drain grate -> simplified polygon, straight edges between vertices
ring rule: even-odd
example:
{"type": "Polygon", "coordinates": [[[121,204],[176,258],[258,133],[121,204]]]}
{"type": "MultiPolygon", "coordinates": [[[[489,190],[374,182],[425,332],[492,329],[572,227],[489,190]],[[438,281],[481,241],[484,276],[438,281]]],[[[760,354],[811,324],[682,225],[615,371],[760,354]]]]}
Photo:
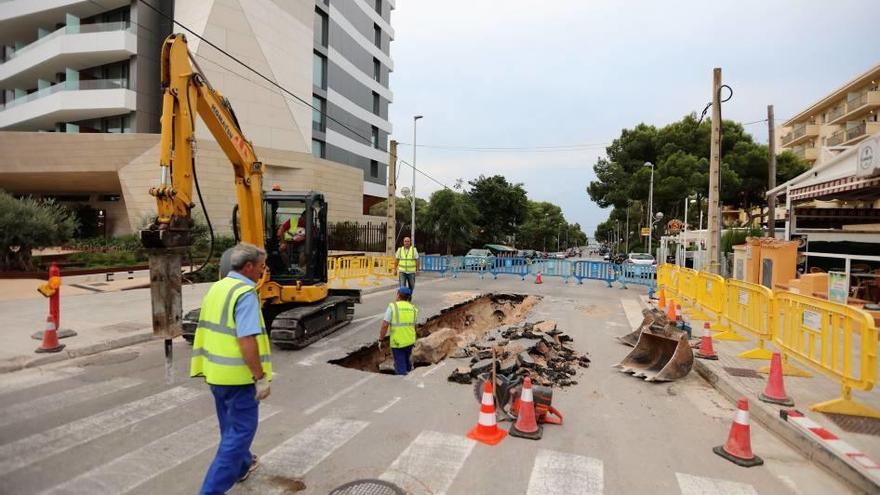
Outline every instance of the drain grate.
{"type": "Polygon", "coordinates": [[[837,414],[825,413],[825,415],[844,431],[852,433],[862,434],[876,436],[880,436],[880,419],[837,414]]]}
{"type": "Polygon", "coordinates": [[[724,367],[723,369],[730,375],[733,376],[745,378],[763,379],[763,376],[754,370],[749,368],[724,367]]]}
{"type": "Polygon", "coordinates": [[[386,481],[375,479],[364,479],[350,482],[338,487],[331,492],[330,495],[407,495],[402,489],[391,483],[386,481]]]}

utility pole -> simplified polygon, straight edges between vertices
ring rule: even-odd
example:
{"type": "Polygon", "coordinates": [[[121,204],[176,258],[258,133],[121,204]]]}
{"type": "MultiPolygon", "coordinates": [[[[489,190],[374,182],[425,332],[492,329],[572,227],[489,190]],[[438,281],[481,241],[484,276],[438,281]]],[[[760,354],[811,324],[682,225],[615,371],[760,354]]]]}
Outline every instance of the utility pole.
{"type": "Polygon", "coordinates": [[[416,229],[416,163],[417,139],[417,121],[424,117],[421,115],[416,115],[413,119],[413,150],[412,177],[411,200],[411,240],[412,246],[416,245],[415,233],[416,229]]]}
{"type": "Polygon", "coordinates": [[[396,140],[391,140],[390,147],[388,170],[388,189],[386,219],[386,256],[393,256],[395,251],[396,241],[396,177],[397,155],[397,148],[398,144],[396,140]]]}
{"type": "Polygon", "coordinates": [[[625,243],[625,251],[628,255],[629,251],[629,241],[630,235],[629,224],[629,220],[630,206],[628,202],[627,207],[626,213],[626,217],[625,236],[626,234],[625,243]]]}
{"type": "Polygon", "coordinates": [[[720,265],[720,189],[719,185],[720,179],[721,123],[720,91],[721,83],[721,68],[713,68],[711,138],[710,155],[709,194],[708,217],[708,230],[709,271],[717,274],[721,274],[720,265]]]}
{"type": "MultiPolygon", "coordinates": [[[[774,110],[773,105],[768,105],[767,109],[768,113],[768,142],[769,156],[768,179],[768,191],[776,188],[776,152],[775,133],[774,110]]],[[[768,218],[767,222],[768,232],[768,236],[775,238],[775,217],[776,193],[767,196],[768,208],[768,218]]]]}

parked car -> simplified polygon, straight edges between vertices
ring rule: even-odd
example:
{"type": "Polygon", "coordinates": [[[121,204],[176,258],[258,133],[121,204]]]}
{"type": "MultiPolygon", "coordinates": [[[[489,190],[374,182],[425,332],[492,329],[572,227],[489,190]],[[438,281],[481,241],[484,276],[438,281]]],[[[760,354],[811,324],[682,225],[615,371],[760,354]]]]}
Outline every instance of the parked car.
{"type": "Polygon", "coordinates": [[[638,265],[651,265],[655,264],[655,260],[653,256],[647,253],[629,253],[625,261],[626,263],[630,263],[638,265]]]}
{"type": "Polygon", "coordinates": [[[519,250],[517,254],[517,257],[532,259],[536,258],[537,254],[535,250],[519,250]]]}
{"type": "Polygon", "coordinates": [[[562,251],[563,252],[559,252],[553,253],[552,258],[555,259],[566,259],[566,252],[562,251]]]}
{"type": "Polygon", "coordinates": [[[490,258],[494,259],[494,257],[488,249],[482,249],[474,248],[467,252],[464,261],[465,268],[478,269],[485,269],[489,263],[490,258]]]}

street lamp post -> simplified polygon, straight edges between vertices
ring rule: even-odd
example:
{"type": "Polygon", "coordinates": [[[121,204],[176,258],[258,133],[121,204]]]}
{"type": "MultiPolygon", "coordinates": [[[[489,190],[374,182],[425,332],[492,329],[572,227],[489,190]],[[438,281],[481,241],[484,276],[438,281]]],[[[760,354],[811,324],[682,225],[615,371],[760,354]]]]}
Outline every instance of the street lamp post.
{"type": "Polygon", "coordinates": [[[648,200],[649,204],[649,229],[648,250],[648,254],[651,254],[651,248],[653,232],[653,227],[654,223],[653,218],[653,191],[654,169],[654,165],[650,162],[645,162],[644,167],[650,167],[651,171],[651,174],[649,190],[649,196],[648,200]]]}
{"type": "Polygon", "coordinates": [[[414,122],[413,131],[413,156],[411,198],[411,242],[414,247],[416,241],[415,236],[416,214],[416,187],[415,189],[416,181],[416,172],[417,138],[417,121],[424,117],[421,115],[415,115],[413,118],[414,122]]]}

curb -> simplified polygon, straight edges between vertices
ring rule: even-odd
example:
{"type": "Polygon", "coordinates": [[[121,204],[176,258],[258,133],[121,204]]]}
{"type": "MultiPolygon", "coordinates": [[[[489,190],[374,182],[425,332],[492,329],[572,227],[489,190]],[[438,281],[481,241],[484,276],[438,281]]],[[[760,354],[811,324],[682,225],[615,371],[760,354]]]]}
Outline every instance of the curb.
{"type": "MultiPolygon", "coordinates": [[[[32,356],[24,355],[8,359],[0,362],[0,374],[13,372],[57,362],[73,359],[146,342],[154,339],[152,331],[148,331],[76,348],[67,348],[61,352],[53,354],[32,356]]],[[[394,290],[398,287],[395,283],[390,285],[366,288],[361,291],[362,295],[394,290]]]]}
{"type": "MultiPolygon", "coordinates": [[[[750,416],[763,426],[794,448],[812,462],[818,465],[837,478],[860,493],[869,494],[877,493],[878,487],[873,480],[852,466],[821,443],[809,437],[804,436],[790,425],[782,421],[777,414],[770,413],[764,406],[750,408],[750,416]]],[[[744,396],[730,381],[717,373],[699,360],[695,359],[694,368],[706,381],[727,398],[735,403],[738,399],[744,396]]]]}
{"type": "Polygon", "coordinates": [[[86,356],[146,342],[153,339],[152,331],[148,331],[93,344],[81,347],[66,349],[58,353],[34,357],[26,355],[8,359],[0,363],[0,374],[8,373],[38,366],[86,356]]]}

